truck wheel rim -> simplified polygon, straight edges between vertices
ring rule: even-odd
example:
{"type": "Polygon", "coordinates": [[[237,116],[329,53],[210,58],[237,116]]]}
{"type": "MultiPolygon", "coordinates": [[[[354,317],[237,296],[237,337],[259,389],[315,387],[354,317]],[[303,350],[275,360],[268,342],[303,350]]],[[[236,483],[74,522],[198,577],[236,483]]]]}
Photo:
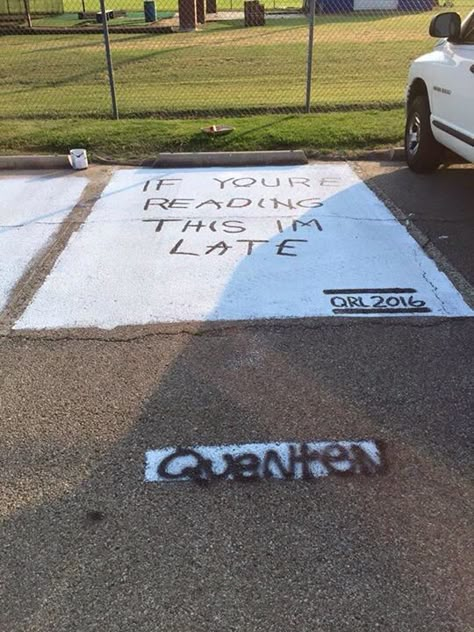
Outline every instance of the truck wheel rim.
{"type": "Polygon", "coordinates": [[[420,117],[418,113],[413,113],[415,114],[411,117],[407,132],[407,147],[409,154],[414,155],[417,153],[419,147],[420,141],[421,125],[421,121],[420,117]]]}

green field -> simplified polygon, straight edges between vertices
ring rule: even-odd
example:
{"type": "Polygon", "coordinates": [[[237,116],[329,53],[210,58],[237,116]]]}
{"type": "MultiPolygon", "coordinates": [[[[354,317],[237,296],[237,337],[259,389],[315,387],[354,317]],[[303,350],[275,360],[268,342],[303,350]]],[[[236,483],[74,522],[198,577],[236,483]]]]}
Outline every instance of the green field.
{"type": "MultiPolygon", "coordinates": [[[[307,26],[305,18],[268,20],[265,27],[245,29],[240,21],[209,23],[200,32],[163,35],[149,34],[112,34],[112,47],[119,108],[122,116],[178,116],[225,110],[243,115],[259,108],[285,112],[303,107],[305,95],[305,68],[307,49],[307,26]]],[[[433,43],[426,33],[431,14],[418,14],[380,17],[344,16],[318,16],[315,32],[313,87],[313,105],[325,108],[351,107],[355,104],[377,107],[381,104],[402,103],[408,66],[412,59],[430,48],[433,43]]],[[[2,36],[0,50],[0,114],[2,118],[106,116],[111,112],[102,35],[79,35],[2,36]]]]}

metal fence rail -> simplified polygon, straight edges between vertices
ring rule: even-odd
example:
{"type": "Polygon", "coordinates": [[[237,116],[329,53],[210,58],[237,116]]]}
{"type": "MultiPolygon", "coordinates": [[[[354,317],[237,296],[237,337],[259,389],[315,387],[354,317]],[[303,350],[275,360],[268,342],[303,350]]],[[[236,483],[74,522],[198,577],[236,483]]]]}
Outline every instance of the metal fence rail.
{"type": "Polygon", "coordinates": [[[300,0],[253,0],[100,0],[0,0],[0,118],[108,117],[113,116],[166,118],[224,114],[242,115],[258,112],[291,112],[390,108],[402,105],[408,67],[411,60],[432,48],[435,42],[428,35],[428,25],[435,11],[455,10],[465,17],[474,7],[474,0],[455,1],[454,7],[441,7],[432,0],[300,0]],[[104,9],[112,11],[105,22],[102,18],[104,9]],[[109,80],[113,70],[114,90],[110,89],[109,80]]]}

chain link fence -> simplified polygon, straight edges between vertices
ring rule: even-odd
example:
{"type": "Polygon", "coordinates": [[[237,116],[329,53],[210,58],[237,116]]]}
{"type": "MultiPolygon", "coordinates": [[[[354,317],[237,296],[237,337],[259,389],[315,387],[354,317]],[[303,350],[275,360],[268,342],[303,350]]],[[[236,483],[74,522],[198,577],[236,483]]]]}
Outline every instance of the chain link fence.
{"type": "Polygon", "coordinates": [[[465,17],[474,7],[474,0],[457,0],[441,6],[433,0],[300,0],[215,0],[0,0],[0,118],[110,117],[117,113],[122,117],[146,117],[169,118],[224,114],[242,115],[260,112],[294,112],[399,107],[403,102],[406,78],[410,61],[433,47],[435,42],[428,35],[428,25],[435,12],[455,10],[465,17]],[[116,108],[112,103],[109,81],[112,69],[115,82],[116,108]],[[109,65],[106,53],[104,34],[107,29],[110,47],[109,65]]]}

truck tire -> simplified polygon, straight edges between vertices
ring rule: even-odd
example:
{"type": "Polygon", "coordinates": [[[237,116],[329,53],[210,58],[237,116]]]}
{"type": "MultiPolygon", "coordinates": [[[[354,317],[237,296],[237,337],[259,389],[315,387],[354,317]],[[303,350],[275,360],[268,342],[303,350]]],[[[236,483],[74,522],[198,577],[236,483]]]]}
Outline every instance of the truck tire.
{"type": "Polygon", "coordinates": [[[405,153],[406,161],[411,170],[418,173],[425,173],[435,171],[443,161],[443,157],[444,149],[436,140],[432,134],[429,103],[427,96],[420,95],[414,98],[408,108],[405,131],[405,153]]]}

